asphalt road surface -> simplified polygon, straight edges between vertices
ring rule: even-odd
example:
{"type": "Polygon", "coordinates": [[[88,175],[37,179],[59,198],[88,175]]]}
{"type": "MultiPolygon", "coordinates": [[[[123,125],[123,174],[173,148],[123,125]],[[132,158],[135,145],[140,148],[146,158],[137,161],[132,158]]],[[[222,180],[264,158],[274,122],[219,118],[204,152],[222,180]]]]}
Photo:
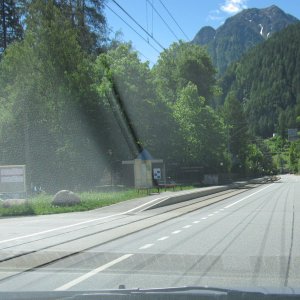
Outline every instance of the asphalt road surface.
{"type": "MultiPolygon", "coordinates": [[[[72,227],[47,232],[43,235],[33,233],[43,231],[41,217],[25,219],[21,218],[20,222],[33,224],[30,230],[21,238],[14,239],[14,234],[0,238],[0,254],[3,260],[10,255],[30,251],[35,251],[54,243],[59,244],[65,236],[61,231],[71,231],[74,242],[83,235],[88,236],[89,242],[94,241],[93,246],[85,250],[47,264],[41,267],[0,279],[0,291],[42,291],[93,290],[117,288],[122,284],[129,288],[150,288],[207,285],[218,287],[300,287],[300,177],[292,175],[283,175],[281,180],[273,183],[261,184],[254,188],[234,191],[223,200],[207,206],[199,208],[189,205],[197,203],[196,199],[183,204],[141,212],[134,211],[124,214],[110,216],[108,210],[105,219],[97,220],[97,223],[82,223],[80,229],[72,227]],[[99,234],[99,227],[109,235],[116,234],[111,227],[123,231],[121,237],[105,242],[99,234]],[[133,222],[136,230],[123,233],[133,222]],[[154,223],[145,227],[141,226],[150,220],[154,223]],[[187,205],[193,210],[185,211],[187,205]],[[162,221],[162,216],[169,216],[162,221]]],[[[0,266],[0,276],[10,272],[9,259],[5,268],[0,266]]],[[[0,220],[6,227],[17,219],[12,220],[0,220]]],[[[81,213],[75,215],[80,223],[81,213]]],[[[59,225],[60,217],[56,217],[59,225]]],[[[62,252],[68,249],[60,248],[62,252]]],[[[12,265],[12,269],[17,267],[12,265]]]]}

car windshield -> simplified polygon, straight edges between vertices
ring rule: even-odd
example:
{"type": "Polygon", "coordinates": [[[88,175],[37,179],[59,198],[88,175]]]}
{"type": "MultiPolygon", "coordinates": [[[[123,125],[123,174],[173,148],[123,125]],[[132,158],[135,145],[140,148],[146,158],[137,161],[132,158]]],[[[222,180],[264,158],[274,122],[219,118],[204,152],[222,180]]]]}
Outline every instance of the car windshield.
{"type": "Polygon", "coordinates": [[[228,289],[254,291],[261,289],[266,293],[298,293],[300,286],[300,201],[300,144],[298,130],[300,123],[300,14],[298,1],[288,0],[184,0],[0,0],[0,294],[22,296],[22,292],[43,292],[94,291],[116,289],[158,289],[193,287],[197,291],[222,294],[228,289]]]}

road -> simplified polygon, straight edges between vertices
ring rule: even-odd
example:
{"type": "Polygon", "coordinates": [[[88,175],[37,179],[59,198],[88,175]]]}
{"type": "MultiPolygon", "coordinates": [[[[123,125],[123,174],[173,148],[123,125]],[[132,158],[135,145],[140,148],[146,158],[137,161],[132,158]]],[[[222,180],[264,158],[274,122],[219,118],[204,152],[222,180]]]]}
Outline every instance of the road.
{"type": "MultiPolygon", "coordinates": [[[[195,200],[182,204],[140,212],[134,212],[110,217],[108,211],[105,219],[98,220],[96,224],[83,223],[81,229],[72,234],[76,243],[80,235],[85,235],[94,242],[93,246],[74,255],[67,256],[39,268],[17,274],[0,281],[0,291],[42,291],[91,290],[115,288],[122,284],[129,288],[150,288],[199,285],[226,287],[300,287],[300,177],[292,175],[283,175],[281,180],[274,183],[261,184],[254,188],[241,190],[229,193],[224,200],[199,208],[199,201],[195,200]],[[135,229],[105,242],[99,234],[99,226],[109,235],[116,234],[115,230],[123,231],[134,223],[135,229]]],[[[19,253],[30,250],[34,251],[39,247],[50,245],[55,239],[58,244],[64,235],[59,231],[51,231],[45,235],[35,235],[32,231],[20,239],[14,239],[13,235],[4,237],[0,243],[0,254],[4,257],[12,253],[19,253]]],[[[6,268],[0,268],[0,274],[9,273],[9,263],[6,268]]],[[[28,218],[29,222],[40,222],[38,218],[28,218]]],[[[35,229],[38,233],[44,228],[40,227],[35,229]]],[[[61,252],[69,250],[66,248],[59,248],[61,252]]],[[[53,255],[52,251],[45,250],[49,255],[53,255]]],[[[81,214],[77,213],[79,222],[81,214]]]]}

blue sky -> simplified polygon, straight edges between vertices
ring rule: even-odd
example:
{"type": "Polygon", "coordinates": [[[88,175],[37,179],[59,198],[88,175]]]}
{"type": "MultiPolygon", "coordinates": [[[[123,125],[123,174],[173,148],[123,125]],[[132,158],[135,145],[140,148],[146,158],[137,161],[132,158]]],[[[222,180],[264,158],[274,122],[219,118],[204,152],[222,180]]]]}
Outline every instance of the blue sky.
{"type": "Polygon", "coordinates": [[[131,41],[135,49],[140,52],[140,56],[143,61],[149,60],[151,65],[155,63],[159,54],[153,47],[162,52],[161,47],[157,44],[140,28],[130,18],[121,8],[117,6],[116,2],[127,12],[145,29],[153,36],[160,45],[166,48],[172,43],[177,41],[177,38],[187,41],[193,38],[200,28],[208,25],[216,28],[223,24],[225,19],[233,15],[246,8],[264,8],[275,4],[287,13],[291,14],[300,19],[300,0],[106,0],[107,5],[105,11],[107,22],[112,31],[111,36],[116,32],[122,31],[122,41],[131,41]],[[115,13],[119,15],[143,37],[142,38],[124,23],[115,13]],[[164,7],[165,6],[180,26],[183,32],[178,28],[164,7]],[[158,15],[157,11],[170,28],[167,27],[158,15]],[[152,48],[147,41],[153,46],[152,48]]]}

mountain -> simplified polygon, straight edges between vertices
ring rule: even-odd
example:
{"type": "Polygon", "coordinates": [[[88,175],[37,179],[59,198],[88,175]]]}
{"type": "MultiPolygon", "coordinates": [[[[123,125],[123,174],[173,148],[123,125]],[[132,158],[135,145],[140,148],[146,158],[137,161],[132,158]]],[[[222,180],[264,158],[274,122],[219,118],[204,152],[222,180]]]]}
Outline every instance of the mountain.
{"type": "Polygon", "coordinates": [[[250,131],[255,134],[264,137],[269,137],[275,132],[279,133],[284,136],[288,128],[296,128],[299,126],[300,106],[300,21],[273,35],[266,41],[249,50],[238,62],[232,64],[227,70],[221,81],[221,87],[223,91],[223,102],[228,95],[233,93],[242,104],[245,110],[250,131]]]}
{"type": "Polygon", "coordinates": [[[273,5],[264,9],[253,8],[244,10],[234,16],[227,19],[224,24],[217,29],[208,26],[204,27],[197,33],[192,42],[203,46],[207,46],[208,51],[212,58],[214,64],[222,75],[229,64],[237,60],[249,49],[259,43],[263,42],[275,33],[285,28],[289,25],[298,22],[299,20],[291,15],[287,14],[275,5],[273,5]]]}

